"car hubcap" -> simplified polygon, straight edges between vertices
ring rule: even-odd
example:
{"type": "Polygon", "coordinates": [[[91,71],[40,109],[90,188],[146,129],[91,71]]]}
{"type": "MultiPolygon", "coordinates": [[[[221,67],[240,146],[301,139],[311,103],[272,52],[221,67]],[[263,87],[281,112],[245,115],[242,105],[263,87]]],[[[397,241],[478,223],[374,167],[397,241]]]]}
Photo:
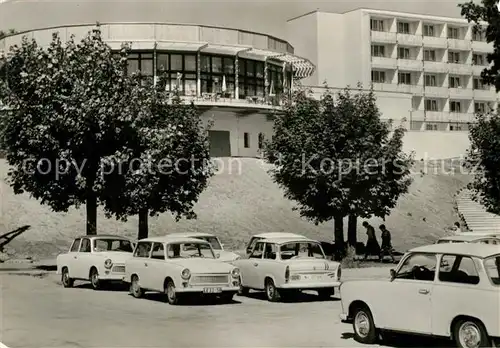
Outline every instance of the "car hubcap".
{"type": "Polygon", "coordinates": [[[69,282],[69,276],[68,272],[64,272],[63,277],[63,282],[64,284],[68,284],[69,282]]]}
{"type": "Polygon", "coordinates": [[[175,298],[175,290],[173,286],[171,285],[170,284],[167,288],[167,295],[168,297],[172,302],[175,298]]]}
{"type": "Polygon", "coordinates": [[[356,315],[355,320],[355,326],[357,334],[362,337],[366,337],[368,335],[370,326],[368,317],[366,313],[362,312],[358,312],[356,315]]]}
{"type": "Polygon", "coordinates": [[[481,338],[481,334],[480,330],[477,325],[471,322],[466,322],[460,327],[459,334],[459,340],[462,347],[472,348],[476,348],[480,346],[481,338]]]}
{"type": "Polygon", "coordinates": [[[135,278],[134,281],[132,283],[132,290],[134,294],[138,294],[140,290],[138,282],[135,278]]]}
{"type": "Polygon", "coordinates": [[[95,288],[98,284],[98,277],[97,273],[93,273],[91,279],[92,284],[95,288]]]}
{"type": "Polygon", "coordinates": [[[273,298],[274,294],[274,288],[272,284],[273,283],[268,283],[267,290],[268,296],[269,298],[273,298]]]}

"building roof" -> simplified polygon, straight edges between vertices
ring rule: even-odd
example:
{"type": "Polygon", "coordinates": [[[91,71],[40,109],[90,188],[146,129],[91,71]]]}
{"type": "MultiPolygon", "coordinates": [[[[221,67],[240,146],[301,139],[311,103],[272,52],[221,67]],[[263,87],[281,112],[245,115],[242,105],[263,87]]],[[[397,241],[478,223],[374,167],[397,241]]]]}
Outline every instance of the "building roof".
{"type": "Polygon", "coordinates": [[[165,235],[167,236],[154,237],[142,239],[137,242],[148,242],[167,243],[184,243],[205,244],[209,245],[209,243],[203,240],[194,238],[175,236],[165,235]]]}
{"type": "Polygon", "coordinates": [[[480,258],[484,258],[495,255],[500,255],[500,251],[498,245],[494,245],[478,243],[443,243],[439,244],[435,244],[418,247],[410,250],[410,252],[434,253],[441,254],[455,254],[459,255],[472,256],[480,258]]]}

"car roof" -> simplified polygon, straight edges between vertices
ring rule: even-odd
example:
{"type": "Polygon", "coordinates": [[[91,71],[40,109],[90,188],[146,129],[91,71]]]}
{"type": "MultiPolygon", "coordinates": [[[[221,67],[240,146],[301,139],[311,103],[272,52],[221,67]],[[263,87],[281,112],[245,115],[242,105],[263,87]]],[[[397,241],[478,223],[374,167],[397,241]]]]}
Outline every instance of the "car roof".
{"type": "Polygon", "coordinates": [[[201,232],[183,232],[179,233],[172,233],[167,235],[167,236],[174,237],[185,237],[189,238],[204,237],[215,237],[215,235],[209,233],[201,232]]]}
{"type": "Polygon", "coordinates": [[[266,239],[281,238],[307,238],[305,236],[293,233],[283,232],[264,232],[266,233],[262,233],[254,235],[254,237],[266,239]]]}
{"type": "Polygon", "coordinates": [[[96,235],[82,235],[75,238],[75,239],[90,238],[90,239],[107,238],[120,239],[124,240],[131,241],[131,239],[127,237],[119,235],[107,234],[100,234],[96,235]]]}
{"type": "Polygon", "coordinates": [[[487,237],[495,237],[500,238],[500,233],[496,232],[462,232],[454,235],[455,236],[468,236],[487,237]]]}
{"type": "Polygon", "coordinates": [[[456,235],[443,237],[438,240],[442,240],[461,241],[472,241],[489,238],[497,239],[499,238],[493,235],[479,235],[469,234],[467,235],[456,235]]]}
{"type": "Polygon", "coordinates": [[[167,243],[189,243],[208,244],[209,246],[209,243],[203,240],[194,238],[184,237],[174,236],[168,235],[166,236],[154,237],[142,239],[138,241],[138,243],[143,242],[148,242],[167,243]]]}
{"type": "Polygon", "coordinates": [[[500,251],[498,245],[485,244],[477,243],[442,243],[438,244],[433,244],[419,247],[409,250],[409,252],[435,253],[442,254],[457,254],[467,256],[472,256],[480,258],[486,258],[491,256],[500,254],[500,251]]]}
{"type": "Polygon", "coordinates": [[[258,241],[261,242],[271,243],[283,245],[284,244],[296,242],[314,242],[319,243],[318,241],[304,237],[300,238],[294,237],[286,237],[284,238],[266,238],[262,240],[258,241]]]}

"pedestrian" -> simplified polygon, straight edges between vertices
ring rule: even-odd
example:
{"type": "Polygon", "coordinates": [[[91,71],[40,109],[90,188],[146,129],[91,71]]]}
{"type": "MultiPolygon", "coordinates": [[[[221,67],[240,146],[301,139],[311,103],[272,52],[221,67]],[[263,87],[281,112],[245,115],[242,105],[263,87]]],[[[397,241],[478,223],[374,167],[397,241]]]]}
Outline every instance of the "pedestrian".
{"type": "Polygon", "coordinates": [[[380,262],[382,262],[383,258],[386,254],[390,256],[394,264],[396,261],[392,252],[391,233],[387,230],[385,225],[383,224],[379,226],[379,228],[382,232],[381,237],[382,240],[380,258],[380,262]]]}
{"type": "Polygon", "coordinates": [[[455,222],[454,224],[455,228],[455,233],[458,234],[462,232],[460,223],[459,222],[455,222]]]}
{"type": "Polygon", "coordinates": [[[366,221],[364,221],[362,225],[366,228],[367,232],[366,232],[368,237],[365,249],[365,256],[364,260],[367,260],[368,256],[371,255],[379,255],[380,253],[380,247],[376,238],[375,231],[375,229],[366,221]]]}

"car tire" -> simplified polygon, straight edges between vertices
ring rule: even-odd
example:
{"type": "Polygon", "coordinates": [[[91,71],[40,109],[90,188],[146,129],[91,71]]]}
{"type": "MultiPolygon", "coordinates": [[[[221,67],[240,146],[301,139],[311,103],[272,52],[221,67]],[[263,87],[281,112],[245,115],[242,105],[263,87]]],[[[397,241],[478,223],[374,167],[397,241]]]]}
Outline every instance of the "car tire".
{"type": "Polygon", "coordinates": [[[367,306],[361,306],[356,308],[353,312],[353,324],[354,338],[357,342],[365,344],[374,344],[377,339],[377,330],[371,312],[367,306]]]}
{"type": "Polygon", "coordinates": [[[74,283],[74,279],[70,278],[69,273],[69,271],[67,267],[65,267],[62,269],[61,282],[64,288],[69,288],[73,287],[74,283]]]}
{"type": "Polygon", "coordinates": [[[249,288],[242,285],[242,281],[241,277],[239,278],[240,286],[238,292],[238,296],[248,296],[249,292],[249,288]]]}
{"type": "Polygon", "coordinates": [[[277,302],[280,300],[280,296],[278,290],[275,285],[273,280],[269,278],[265,280],[265,288],[266,296],[269,302],[277,302]]]}
{"type": "Polygon", "coordinates": [[[167,300],[170,305],[175,305],[179,304],[179,297],[177,293],[176,295],[175,285],[173,281],[172,280],[168,280],[166,285],[164,291],[167,297],[167,300]]]}
{"type": "Polygon", "coordinates": [[[322,300],[329,300],[334,294],[334,288],[327,288],[323,289],[319,289],[317,290],[319,298],[322,300]]]}
{"type": "Polygon", "coordinates": [[[133,275],[131,279],[130,289],[129,290],[131,295],[136,298],[141,298],[143,295],[144,294],[142,289],[140,286],[139,279],[137,275],[133,275]]]}
{"type": "Polygon", "coordinates": [[[94,267],[92,267],[90,271],[89,278],[89,279],[91,283],[92,289],[96,290],[100,290],[101,288],[101,281],[100,283],[98,272],[96,268],[94,267]]]}
{"type": "Polygon", "coordinates": [[[491,347],[491,341],[483,324],[479,321],[471,318],[472,319],[462,319],[457,321],[453,328],[453,337],[458,348],[483,347],[491,347]],[[467,344],[468,340],[473,340],[473,344],[467,344]]]}
{"type": "Polygon", "coordinates": [[[234,293],[225,293],[220,296],[220,302],[225,303],[231,303],[233,301],[234,293]]]}

